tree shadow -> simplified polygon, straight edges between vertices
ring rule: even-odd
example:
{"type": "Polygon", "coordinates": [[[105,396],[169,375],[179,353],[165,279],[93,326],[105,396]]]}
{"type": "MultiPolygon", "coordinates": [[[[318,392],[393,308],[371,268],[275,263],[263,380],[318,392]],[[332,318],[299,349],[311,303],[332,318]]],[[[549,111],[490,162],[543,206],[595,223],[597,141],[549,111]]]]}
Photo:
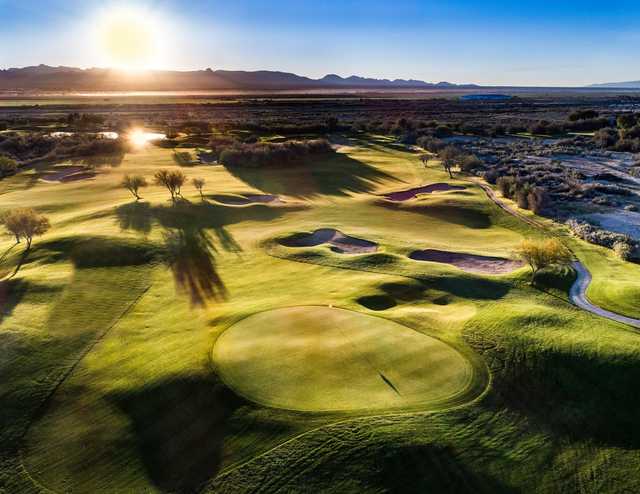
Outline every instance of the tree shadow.
{"type": "Polygon", "coordinates": [[[204,306],[210,300],[220,301],[226,299],[227,291],[223,281],[217,272],[215,256],[216,251],[215,246],[204,230],[196,229],[176,229],[165,231],[164,238],[166,253],[165,259],[172,272],[176,286],[179,290],[188,295],[192,306],[204,306]]]}
{"type": "MultiPolygon", "coordinates": [[[[640,430],[637,426],[637,418],[640,407],[640,396],[637,392],[637,386],[640,379],[640,368],[634,355],[591,355],[579,352],[575,346],[569,352],[556,348],[532,352],[520,347],[511,347],[510,352],[495,353],[489,349],[487,357],[497,359],[499,363],[493,382],[497,397],[492,401],[498,409],[505,405],[524,415],[536,426],[549,431],[553,436],[582,441],[594,442],[606,447],[616,447],[634,450],[640,448],[640,430]]],[[[562,323],[551,318],[547,327],[561,327],[562,323]]]]}
{"type": "Polygon", "coordinates": [[[255,189],[274,195],[285,195],[302,198],[320,195],[344,196],[350,193],[365,193],[373,191],[377,185],[386,181],[399,181],[396,178],[374,167],[354,159],[343,153],[334,153],[321,158],[313,157],[307,158],[304,163],[285,168],[264,167],[260,168],[238,167],[226,166],[227,170],[233,175],[255,189]]]}
{"type": "Polygon", "coordinates": [[[114,168],[119,167],[122,163],[126,154],[125,152],[116,152],[118,153],[106,154],[101,154],[90,156],[74,158],[70,161],[74,164],[79,164],[88,166],[94,168],[110,167],[114,168]]]}
{"type": "Polygon", "coordinates": [[[156,382],[126,393],[112,395],[110,399],[130,418],[140,454],[149,476],[158,488],[165,492],[189,493],[201,491],[205,482],[215,476],[221,466],[223,442],[229,418],[244,402],[227,388],[207,377],[187,376],[156,382]]]}
{"type": "Polygon", "coordinates": [[[242,248],[225,226],[243,221],[269,221],[279,217],[287,212],[297,210],[301,207],[271,207],[261,204],[240,208],[232,208],[206,202],[192,203],[184,199],[170,206],[152,206],[147,203],[130,203],[116,208],[116,217],[122,230],[132,230],[147,234],[152,230],[153,225],[157,224],[164,229],[165,261],[172,271],[177,289],[188,295],[193,306],[204,306],[209,300],[218,301],[225,300],[227,296],[225,284],[217,272],[216,263],[217,245],[223,251],[235,253],[241,252],[242,248]]]}
{"type": "Polygon", "coordinates": [[[9,279],[0,281],[0,323],[2,323],[5,318],[11,315],[14,309],[21,301],[27,291],[28,285],[25,281],[9,279]]]}
{"type": "Polygon", "coordinates": [[[153,223],[153,216],[150,204],[145,202],[133,202],[119,207],[117,210],[117,215],[119,226],[121,230],[132,230],[148,235],[151,231],[153,223]]]}
{"type": "Polygon", "coordinates": [[[448,293],[461,298],[476,300],[497,300],[502,298],[511,290],[511,284],[506,281],[497,280],[469,275],[463,274],[454,276],[415,276],[422,283],[426,290],[435,290],[448,293]]]}
{"type": "Polygon", "coordinates": [[[496,480],[483,474],[471,471],[457,456],[452,447],[433,444],[403,445],[383,448],[375,461],[377,475],[376,482],[386,493],[395,494],[421,494],[429,492],[459,494],[465,493],[474,494],[506,492],[514,493],[513,487],[508,487],[496,480]]]}

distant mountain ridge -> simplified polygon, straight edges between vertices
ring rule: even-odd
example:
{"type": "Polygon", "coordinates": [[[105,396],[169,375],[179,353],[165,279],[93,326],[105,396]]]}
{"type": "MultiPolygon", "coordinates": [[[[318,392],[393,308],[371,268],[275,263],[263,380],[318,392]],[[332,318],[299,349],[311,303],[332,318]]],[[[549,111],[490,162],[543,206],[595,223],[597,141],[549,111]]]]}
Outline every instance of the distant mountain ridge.
{"type": "Polygon", "coordinates": [[[640,89],[640,79],[639,81],[635,81],[617,82],[607,83],[593,84],[588,87],[599,88],[623,89],[640,89]]]}
{"type": "Polygon", "coordinates": [[[319,79],[314,79],[286,72],[262,70],[256,71],[206,70],[186,71],[160,71],[156,70],[138,73],[131,73],[113,69],[95,68],[83,69],[71,67],[39,65],[29,67],[0,70],[0,90],[48,90],[55,91],[92,90],[112,91],[143,90],[151,91],[218,90],[237,89],[248,90],[309,89],[330,89],[334,88],[351,89],[365,88],[376,89],[394,88],[417,89],[442,88],[477,88],[474,84],[458,85],[446,82],[432,83],[418,80],[366,78],[354,75],[345,78],[335,74],[329,74],[319,79]]]}

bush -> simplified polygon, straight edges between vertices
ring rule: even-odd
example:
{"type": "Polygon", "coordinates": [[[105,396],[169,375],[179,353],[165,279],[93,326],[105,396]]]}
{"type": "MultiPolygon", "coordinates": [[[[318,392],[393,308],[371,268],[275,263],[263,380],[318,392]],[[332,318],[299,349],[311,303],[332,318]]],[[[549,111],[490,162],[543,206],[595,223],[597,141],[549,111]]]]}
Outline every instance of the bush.
{"type": "Polygon", "coordinates": [[[632,251],[635,251],[636,247],[635,245],[628,236],[622,234],[599,229],[588,223],[573,219],[566,222],[572,233],[575,236],[590,243],[613,249],[616,243],[627,243],[632,246],[632,251]]]}
{"type": "Polygon", "coordinates": [[[417,139],[417,145],[428,151],[432,153],[437,153],[446,147],[448,145],[440,139],[428,136],[423,136],[417,139]]]}
{"type": "Polygon", "coordinates": [[[16,161],[6,156],[0,156],[0,178],[15,174],[17,170],[18,166],[16,161]]]}
{"type": "Polygon", "coordinates": [[[305,156],[330,153],[334,150],[326,139],[316,139],[303,141],[292,141],[281,143],[274,143],[236,144],[223,150],[220,154],[219,160],[221,164],[231,167],[243,167],[254,168],[300,164],[305,156]]]}
{"type": "Polygon", "coordinates": [[[618,134],[616,130],[611,128],[604,128],[595,132],[593,138],[594,142],[598,147],[605,148],[615,145],[618,139],[618,134]]]}
{"type": "Polygon", "coordinates": [[[497,187],[502,195],[507,198],[513,198],[516,190],[516,179],[511,176],[504,176],[497,178],[496,183],[497,187]]]}
{"type": "Polygon", "coordinates": [[[569,116],[569,120],[573,122],[581,120],[596,119],[599,115],[598,111],[592,110],[578,110],[573,112],[569,116]]]}
{"type": "Polygon", "coordinates": [[[626,114],[619,115],[616,120],[617,126],[622,129],[627,129],[631,128],[636,125],[637,121],[636,115],[632,113],[624,113],[626,114]]]}
{"type": "Polygon", "coordinates": [[[634,248],[629,241],[625,240],[617,240],[613,245],[613,250],[620,259],[626,261],[631,260],[634,248]]]}
{"type": "Polygon", "coordinates": [[[470,172],[483,167],[483,162],[475,155],[470,154],[463,157],[460,162],[460,169],[465,172],[470,172]]]}
{"type": "Polygon", "coordinates": [[[532,282],[538,272],[543,269],[553,265],[568,265],[573,258],[572,252],[557,239],[551,238],[544,240],[524,240],[516,251],[516,254],[526,262],[531,267],[532,273],[532,282]]]}

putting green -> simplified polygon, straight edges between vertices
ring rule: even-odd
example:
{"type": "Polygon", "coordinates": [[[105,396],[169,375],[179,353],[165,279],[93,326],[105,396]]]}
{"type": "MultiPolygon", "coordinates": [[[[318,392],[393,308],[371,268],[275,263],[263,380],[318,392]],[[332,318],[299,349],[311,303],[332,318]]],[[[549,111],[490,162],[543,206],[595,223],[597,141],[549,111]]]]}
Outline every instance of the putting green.
{"type": "Polygon", "coordinates": [[[232,326],[221,335],[213,349],[213,358],[221,378],[240,395],[264,405],[295,410],[334,411],[438,406],[458,401],[470,387],[474,370],[465,357],[447,344],[392,321],[343,309],[315,306],[304,306],[277,309],[252,315],[232,326]]]}

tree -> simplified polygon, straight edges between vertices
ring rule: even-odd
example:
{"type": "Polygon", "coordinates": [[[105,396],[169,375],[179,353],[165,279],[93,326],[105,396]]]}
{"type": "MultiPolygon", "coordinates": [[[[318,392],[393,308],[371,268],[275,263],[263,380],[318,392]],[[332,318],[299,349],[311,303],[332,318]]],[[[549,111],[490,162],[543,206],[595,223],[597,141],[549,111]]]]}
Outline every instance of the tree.
{"type": "Polygon", "coordinates": [[[555,238],[543,240],[536,240],[524,239],[516,251],[516,254],[530,266],[532,271],[532,280],[541,269],[555,264],[562,265],[569,264],[573,258],[571,251],[555,238]]]}
{"type": "Polygon", "coordinates": [[[31,246],[33,237],[42,235],[48,231],[50,227],[50,222],[46,217],[29,208],[22,208],[9,211],[3,218],[3,222],[8,232],[16,237],[16,243],[20,242],[21,238],[24,238],[27,244],[27,251],[31,246]]]}
{"type": "Polygon", "coordinates": [[[137,175],[129,176],[131,175],[125,175],[121,184],[125,188],[130,191],[137,201],[141,199],[139,193],[139,189],[148,185],[146,180],[143,176],[137,175]]]}
{"type": "Polygon", "coordinates": [[[454,167],[456,162],[460,155],[459,149],[454,146],[449,145],[442,150],[439,155],[441,159],[442,165],[445,170],[449,174],[450,178],[453,178],[452,172],[452,168],[454,167]]]}
{"type": "Polygon", "coordinates": [[[161,185],[167,188],[170,192],[172,201],[176,201],[181,194],[181,187],[183,186],[187,179],[186,175],[180,170],[172,170],[161,169],[155,173],[154,177],[156,185],[161,185]]]}
{"type": "Polygon", "coordinates": [[[430,155],[426,153],[420,156],[420,159],[424,166],[427,167],[429,162],[431,159],[431,155],[430,155]]]}
{"type": "Polygon", "coordinates": [[[14,174],[17,170],[17,162],[9,157],[0,155],[0,178],[10,175],[14,174]]]}
{"type": "Polygon", "coordinates": [[[482,168],[483,164],[482,160],[479,159],[476,155],[472,154],[468,154],[463,157],[460,164],[460,169],[464,172],[471,172],[477,169],[482,168]]]}
{"type": "Polygon", "coordinates": [[[201,200],[204,200],[204,198],[202,190],[205,184],[205,179],[201,178],[193,178],[192,181],[193,186],[198,190],[200,194],[201,200]]]}
{"type": "Polygon", "coordinates": [[[636,123],[637,119],[635,114],[631,113],[626,113],[618,116],[616,120],[617,125],[619,128],[626,129],[632,128],[636,123]]]}

